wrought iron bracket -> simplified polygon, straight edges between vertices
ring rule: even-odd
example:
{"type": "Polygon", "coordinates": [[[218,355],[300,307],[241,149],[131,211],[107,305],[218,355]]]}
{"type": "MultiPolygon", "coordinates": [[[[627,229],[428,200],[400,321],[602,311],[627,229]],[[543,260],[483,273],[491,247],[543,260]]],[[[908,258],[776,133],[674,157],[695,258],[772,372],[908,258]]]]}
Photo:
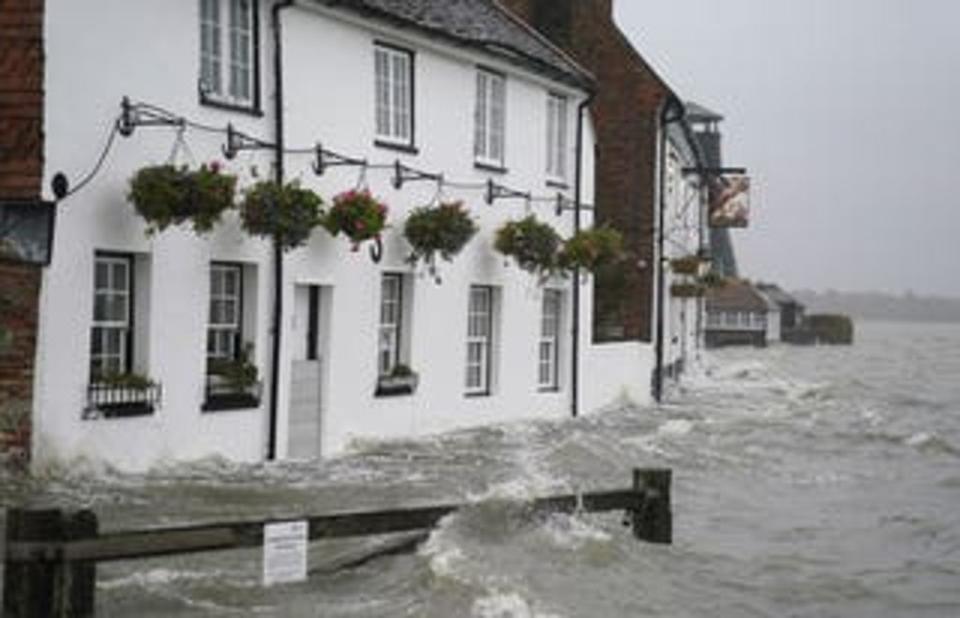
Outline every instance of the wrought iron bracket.
{"type": "Polygon", "coordinates": [[[174,115],[158,108],[140,103],[132,103],[128,97],[124,96],[121,101],[121,113],[117,123],[117,131],[124,137],[130,137],[137,127],[162,126],[184,127],[187,121],[182,117],[174,115]]]}
{"type": "Polygon", "coordinates": [[[277,145],[250,136],[235,129],[231,123],[227,125],[226,133],[227,135],[227,142],[222,148],[223,155],[229,160],[233,160],[239,152],[247,150],[261,150],[274,149],[277,145]]]}
{"type": "Polygon", "coordinates": [[[431,181],[443,184],[443,175],[438,173],[427,173],[405,165],[397,159],[394,164],[394,175],[392,181],[393,187],[398,190],[402,189],[403,185],[408,182],[431,181]]]}
{"type": "Polygon", "coordinates": [[[491,205],[497,200],[502,199],[523,199],[529,202],[531,199],[531,193],[518,191],[496,183],[492,179],[488,179],[485,197],[486,204],[491,205]]]}
{"type": "Polygon", "coordinates": [[[345,166],[348,167],[365,167],[369,164],[366,159],[351,158],[323,148],[321,143],[318,142],[315,147],[315,159],[312,166],[315,174],[321,177],[328,168],[345,166]]]}

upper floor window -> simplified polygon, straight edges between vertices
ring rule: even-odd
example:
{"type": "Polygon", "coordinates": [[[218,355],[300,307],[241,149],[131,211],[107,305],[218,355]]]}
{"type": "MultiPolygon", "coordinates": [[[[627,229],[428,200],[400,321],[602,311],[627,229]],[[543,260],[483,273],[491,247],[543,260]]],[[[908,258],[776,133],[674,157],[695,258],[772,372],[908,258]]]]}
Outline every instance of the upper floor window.
{"type": "Polygon", "coordinates": [[[379,44],[375,46],[376,136],[378,144],[390,146],[413,147],[414,124],[413,95],[413,52],[379,44]]]}
{"type": "Polygon", "coordinates": [[[256,54],[257,17],[255,0],[200,0],[200,85],[201,101],[208,103],[249,108],[255,108],[259,105],[258,94],[258,70],[256,54]]]}
{"type": "Polygon", "coordinates": [[[567,179],[567,132],[568,128],[567,113],[568,103],[567,98],[561,95],[550,93],[548,97],[547,104],[547,162],[546,171],[549,179],[562,182],[567,179]]]}
{"type": "Polygon", "coordinates": [[[506,89],[504,76],[487,70],[479,70],[477,74],[476,88],[475,135],[474,153],[477,162],[502,168],[504,164],[505,142],[506,89]]]}

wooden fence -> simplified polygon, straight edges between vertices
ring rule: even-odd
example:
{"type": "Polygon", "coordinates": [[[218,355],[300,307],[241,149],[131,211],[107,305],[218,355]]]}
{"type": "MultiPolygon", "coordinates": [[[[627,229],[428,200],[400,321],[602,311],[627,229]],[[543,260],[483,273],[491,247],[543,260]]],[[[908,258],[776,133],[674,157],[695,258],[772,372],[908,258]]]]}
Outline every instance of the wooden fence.
{"type": "MultiPolygon", "coordinates": [[[[147,530],[99,533],[97,516],[89,510],[67,513],[58,509],[36,510],[10,509],[7,516],[4,583],[4,618],[93,616],[96,575],[96,563],[262,546],[264,525],[281,521],[308,521],[308,539],[314,540],[385,534],[429,529],[445,516],[468,505],[442,504],[389,510],[348,512],[293,518],[229,522],[147,530]]],[[[667,469],[637,470],[633,470],[633,487],[627,489],[540,498],[530,501],[531,512],[595,512],[624,511],[637,539],[655,543],[672,543],[671,471],[667,469]]]]}

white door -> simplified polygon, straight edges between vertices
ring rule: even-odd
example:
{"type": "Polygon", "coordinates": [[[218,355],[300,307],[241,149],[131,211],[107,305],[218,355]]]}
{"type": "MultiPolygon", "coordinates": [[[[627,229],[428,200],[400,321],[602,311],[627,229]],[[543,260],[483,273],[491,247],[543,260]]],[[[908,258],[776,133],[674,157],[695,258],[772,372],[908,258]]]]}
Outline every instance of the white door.
{"type": "Polygon", "coordinates": [[[329,295],[329,289],[325,295],[323,287],[314,285],[296,285],[294,297],[294,312],[291,344],[293,349],[290,394],[288,458],[314,458],[320,455],[322,416],[323,335],[321,314],[323,310],[324,297],[329,295]]]}

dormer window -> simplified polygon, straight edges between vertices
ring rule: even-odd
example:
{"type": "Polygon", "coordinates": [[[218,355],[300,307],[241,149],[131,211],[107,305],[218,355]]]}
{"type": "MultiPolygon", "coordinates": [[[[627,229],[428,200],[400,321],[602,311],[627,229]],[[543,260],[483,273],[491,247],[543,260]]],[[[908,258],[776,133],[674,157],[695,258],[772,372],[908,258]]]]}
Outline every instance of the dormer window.
{"type": "Polygon", "coordinates": [[[200,0],[200,65],[199,88],[202,103],[219,106],[259,112],[259,83],[257,49],[258,24],[256,0],[200,0]]]}

